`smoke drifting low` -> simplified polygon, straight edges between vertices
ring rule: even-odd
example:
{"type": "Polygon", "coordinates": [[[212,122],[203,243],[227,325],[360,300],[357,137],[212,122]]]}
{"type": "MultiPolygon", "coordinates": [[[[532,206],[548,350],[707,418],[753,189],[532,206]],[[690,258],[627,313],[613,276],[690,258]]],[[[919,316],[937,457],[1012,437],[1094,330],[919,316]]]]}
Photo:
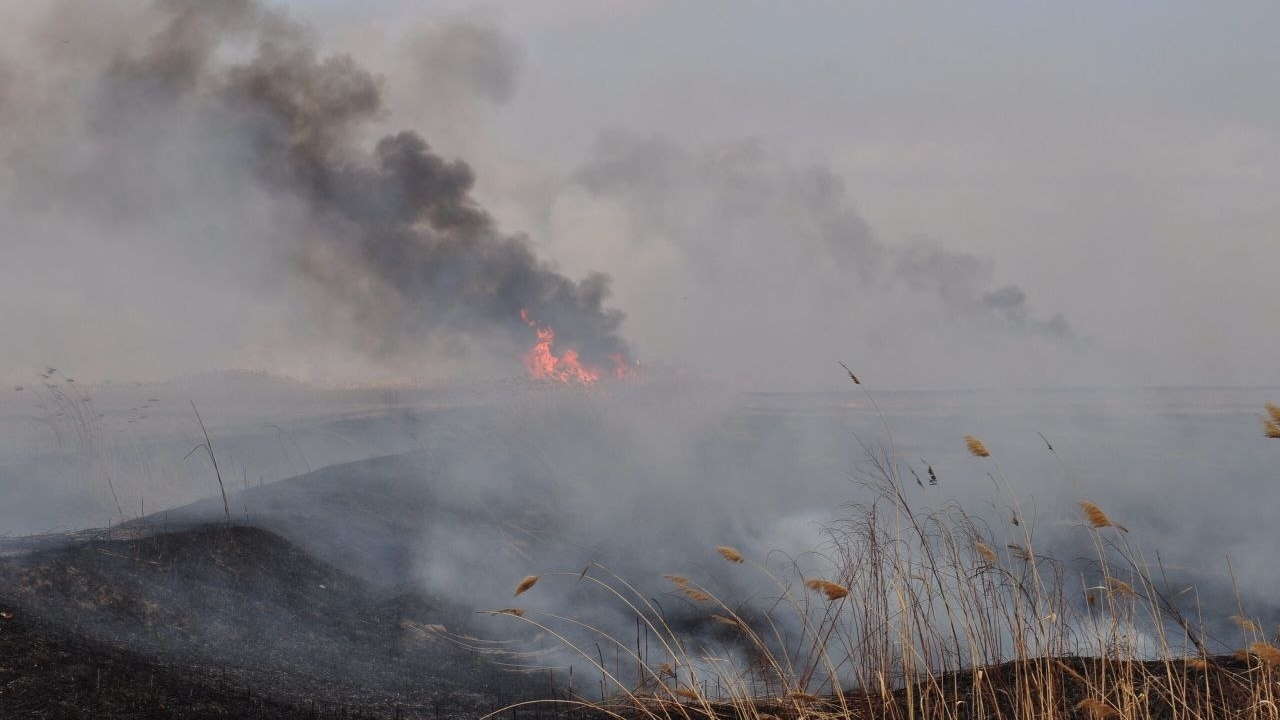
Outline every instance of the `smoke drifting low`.
{"type": "Polygon", "coordinates": [[[1015,383],[1047,384],[1066,376],[1057,374],[1083,344],[1061,314],[1042,314],[1019,285],[999,282],[992,259],[948,248],[940,241],[919,236],[892,243],[878,237],[849,196],[840,176],[825,164],[796,162],[771,142],[751,140],[694,146],[669,137],[613,131],[603,134],[553,212],[551,234],[561,257],[585,256],[588,264],[603,255],[627,255],[635,259],[615,275],[620,302],[632,310],[627,328],[643,341],[647,353],[676,356],[687,347],[691,363],[733,378],[748,378],[754,387],[831,387],[815,378],[832,377],[833,358],[847,358],[884,383],[955,385],[1003,384],[1016,374],[1015,383]],[[694,341],[714,327],[715,348],[694,341]],[[666,290],[660,298],[647,289],[657,285],[666,290]]]}

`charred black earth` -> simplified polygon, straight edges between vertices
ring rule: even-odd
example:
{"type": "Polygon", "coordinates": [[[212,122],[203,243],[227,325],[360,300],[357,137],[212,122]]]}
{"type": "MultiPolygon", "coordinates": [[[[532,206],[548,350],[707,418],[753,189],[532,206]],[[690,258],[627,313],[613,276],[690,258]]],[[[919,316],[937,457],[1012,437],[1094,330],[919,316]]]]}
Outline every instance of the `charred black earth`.
{"type": "Polygon", "coordinates": [[[262,528],[221,524],[200,524],[172,531],[138,526],[33,542],[8,541],[0,572],[0,718],[478,717],[522,697],[549,695],[548,681],[500,669],[494,659],[455,643],[445,628],[465,628],[466,613],[420,593],[379,587],[313,557],[280,536],[262,528]]]}

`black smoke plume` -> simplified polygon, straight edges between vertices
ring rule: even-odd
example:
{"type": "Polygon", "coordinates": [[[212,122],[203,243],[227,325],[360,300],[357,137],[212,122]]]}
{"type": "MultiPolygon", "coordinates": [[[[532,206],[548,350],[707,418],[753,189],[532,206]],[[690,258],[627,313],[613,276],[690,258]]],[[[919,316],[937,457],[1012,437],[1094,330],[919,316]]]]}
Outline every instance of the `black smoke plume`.
{"type": "Polygon", "coordinates": [[[530,331],[519,311],[556,330],[558,344],[577,349],[586,361],[604,365],[610,355],[628,352],[618,333],[623,314],[604,305],[609,295],[609,277],[595,272],[579,282],[566,277],[538,257],[526,236],[503,233],[473,195],[474,173],[466,162],[441,158],[416,132],[404,131],[378,139],[368,151],[362,137],[384,112],[380,79],[346,55],[319,57],[306,33],[283,16],[247,0],[167,1],[155,6],[165,21],[142,53],[117,59],[108,74],[109,101],[119,117],[137,112],[137,104],[198,107],[216,133],[229,133],[241,143],[255,175],[274,193],[299,206],[304,219],[304,237],[283,238],[293,266],[322,289],[322,296],[347,318],[352,338],[360,349],[376,357],[415,352],[426,341],[437,347],[528,343],[530,331]],[[218,63],[219,54],[248,53],[244,62],[218,63]]]}

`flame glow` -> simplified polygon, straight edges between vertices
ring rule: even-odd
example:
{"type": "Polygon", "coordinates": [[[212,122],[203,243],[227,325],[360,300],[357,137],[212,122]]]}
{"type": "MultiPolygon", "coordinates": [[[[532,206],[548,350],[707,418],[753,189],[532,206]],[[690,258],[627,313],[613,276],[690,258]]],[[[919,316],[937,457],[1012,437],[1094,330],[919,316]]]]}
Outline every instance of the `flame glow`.
{"type": "MultiPolygon", "coordinates": [[[[521,309],[520,318],[537,332],[537,341],[525,354],[523,361],[531,376],[536,379],[549,379],[567,383],[573,381],[586,385],[596,384],[602,373],[597,369],[585,366],[580,360],[577,351],[570,349],[558,356],[552,351],[556,333],[549,327],[540,326],[528,316],[527,310],[521,309]]],[[[615,375],[621,379],[623,370],[631,371],[620,354],[615,357],[615,375]]]]}

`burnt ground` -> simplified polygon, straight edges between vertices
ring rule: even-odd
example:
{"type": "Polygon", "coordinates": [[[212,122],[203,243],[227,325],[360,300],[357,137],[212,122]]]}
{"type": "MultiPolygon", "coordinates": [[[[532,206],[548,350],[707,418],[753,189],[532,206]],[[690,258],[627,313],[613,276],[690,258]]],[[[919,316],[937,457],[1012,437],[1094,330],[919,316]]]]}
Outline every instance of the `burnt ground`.
{"type": "Polygon", "coordinates": [[[466,613],[411,590],[400,592],[373,585],[318,560],[272,532],[258,528],[207,524],[172,532],[144,533],[135,528],[124,538],[100,534],[68,539],[51,547],[21,549],[0,561],[0,718],[297,717],[477,717],[522,697],[549,695],[549,680],[504,671],[489,657],[454,643],[452,632],[465,632],[466,613]]]}
{"type": "MultiPolygon", "coordinates": [[[[0,559],[0,718],[283,718],[478,718],[522,699],[555,698],[549,679],[510,673],[499,665],[506,657],[482,654],[453,642],[466,633],[466,613],[420,593],[389,591],[320,561],[278,535],[260,528],[206,524],[175,531],[91,533],[44,542],[8,542],[0,559]]],[[[1274,669],[1260,658],[1244,655],[1170,664],[1075,658],[1014,663],[944,675],[889,696],[849,694],[843,698],[764,698],[748,703],[689,703],[662,692],[641,703],[583,711],[549,702],[501,712],[503,718],[594,720],[635,717],[744,718],[767,713],[783,720],[812,716],[879,717],[944,717],[960,708],[986,707],[986,714],[1009,718],[1048,697],[1047,714],[1057,717],[1097,717],[1098,710],[1080,705],[1088,697],[1153,718],[1178,717],[1189,707],[1212,707],[1224,717],[1244,716],[1258,703],[1274,669]]]]}

